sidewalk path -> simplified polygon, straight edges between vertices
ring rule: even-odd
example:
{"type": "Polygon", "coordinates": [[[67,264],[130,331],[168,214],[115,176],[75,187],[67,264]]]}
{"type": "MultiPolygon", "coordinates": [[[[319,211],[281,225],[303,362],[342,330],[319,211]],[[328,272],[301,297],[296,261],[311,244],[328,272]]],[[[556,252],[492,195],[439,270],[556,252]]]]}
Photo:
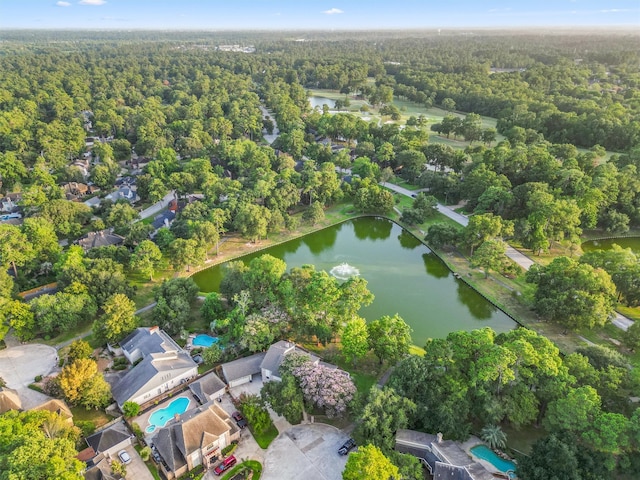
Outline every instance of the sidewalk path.
{"type": "Polygon", "coordinates": [[[168,206],[171,201],[175,198],[175,194],[172,190],[171,192],[167,193],[163,199],[144,210],[139,214],[140,219],[144,219],[149,217],[154,216],[159,213],[168,206]]]}
{"type": "MultiPolygon", "coordinates": [[[[506,255],[525,270],[528,270],[535,262],[524,254],[507,244],[506,255]]],[[[438,202],[437,207],[438,211],[451,219],[464,226],[468,226],[468,217],[462,215],[443,205],[438,202]]],[[[625,331],[635,322],[624,316],[618,312],[615,312],[615,317],[612,321],[612,324],[625,331]]],[[[381,185],[406,196],[410,197],[426,189],[417,190],[413,191],[387,182],[381,185]]]]}

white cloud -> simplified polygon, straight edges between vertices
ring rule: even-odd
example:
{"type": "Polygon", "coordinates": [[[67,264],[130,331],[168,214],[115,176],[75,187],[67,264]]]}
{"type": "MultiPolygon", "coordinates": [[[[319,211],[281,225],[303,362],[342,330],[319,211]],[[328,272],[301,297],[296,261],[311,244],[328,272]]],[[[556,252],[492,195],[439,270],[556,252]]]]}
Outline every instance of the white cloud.
{"type": "Polygon", "coordinates": [[[70,7],[71,5],[71,3],[64,1],[58,1],[56,4],[56,6],[63,7],[70,7]]]}
{"type": "Polygon", "coordinates": [[[344,13],[343,11],[337,8],[331,8],[331,9],[321,12],[328,15],[338,14],[340,14],[344,13]]]}
{"type": "Polygon", "coordinates": [[[81,5],[100,6],[103,5],[107,3],[106,0],[82,0],[78,2],[81,5]]]}

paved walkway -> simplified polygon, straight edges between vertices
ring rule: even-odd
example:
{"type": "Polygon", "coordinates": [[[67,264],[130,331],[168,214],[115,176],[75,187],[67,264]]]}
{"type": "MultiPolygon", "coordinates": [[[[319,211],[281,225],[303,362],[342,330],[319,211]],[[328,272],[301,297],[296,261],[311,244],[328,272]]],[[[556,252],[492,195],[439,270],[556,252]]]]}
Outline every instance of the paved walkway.
{"type": "MultiPolygon", "coordinates": [[[[525,270],[528,270],[535,262],[524,254],[507,244],[506,256],[511,259],[525,270]]],[[[458,213],[438,202],[437,207],[438,211],[451,219],[464,226],[467,226],[469,221],[467,217],[458,213]]],[[[615,312],[615,317],[612,321],[612,324],[625,331],[635,322],[624,316],[618,312],[615,312]]],[[[411,197],[421,191],[425,191],[426,189],[417,190],[413,191],[387,182],[380,184],[398,193],[411,197]]]]}

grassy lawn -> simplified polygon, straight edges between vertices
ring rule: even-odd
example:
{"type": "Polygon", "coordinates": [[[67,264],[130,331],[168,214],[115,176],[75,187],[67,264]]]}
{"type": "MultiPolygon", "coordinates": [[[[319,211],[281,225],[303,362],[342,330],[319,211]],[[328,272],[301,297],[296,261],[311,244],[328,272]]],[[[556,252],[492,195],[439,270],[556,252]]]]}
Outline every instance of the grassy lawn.
{"type": "Polygon", "coordinates": [[[264,449],[268,448],[271,442],[277,437],[279,433],[275,425],[271,424],[271,426],[264,431],[259,434],[253,431],[253,430],[250,424],[249,428],[256,441],[261,448],[264,449]]]}
{"type": "Polygon", "coordinates": [[[628,307],[620,305],[616,308],[622,315],[623,315],[635,321],[640,321],[640,307],[628,307]]]}
{"type": "MultiPolygon", "coordinates": [[[[154,480],[162,480],[162,478],[158,472],[157,468],[153,461],[150,460],[146,462],[145,463],[149,471],[154,478],[154,480]]],[[[138,444],[134,447],[139,454],[143,447],[140,445],[138,444]]]]}
{"type": "Polygon", "coordinates": [[[73,418],[74,422],[83,421],[90,421],[95,425],[97,429],[111,421],[113,417],[106,414],[103,410],[87,409],[81,406],[74,407],[70,407],[70,409],[73,414],[73,418]]]}
{"type": "Polygon", "coordinates": [[[248,460],[239,464],[238,464],[222,477],[222,480],[230,480],[235,475],[242,469],[246,467],[250,468],[253,472],[252,480],[258,480],[261,476],[262,470],[262,466],[259,461],[252,460],[248,460]]]}

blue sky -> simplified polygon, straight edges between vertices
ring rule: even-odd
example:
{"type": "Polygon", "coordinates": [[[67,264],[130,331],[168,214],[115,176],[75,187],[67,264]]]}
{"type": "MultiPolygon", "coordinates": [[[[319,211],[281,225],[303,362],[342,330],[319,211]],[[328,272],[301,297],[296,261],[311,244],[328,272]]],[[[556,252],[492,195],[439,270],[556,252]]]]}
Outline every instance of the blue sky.
{"type": "Polygon", "coordinates": [[[333,29],[491,27],[627,25],[640,27],[640,0],[367,0],[76,0],[0,0],[0,28],[181,29],[333,29]]]}

